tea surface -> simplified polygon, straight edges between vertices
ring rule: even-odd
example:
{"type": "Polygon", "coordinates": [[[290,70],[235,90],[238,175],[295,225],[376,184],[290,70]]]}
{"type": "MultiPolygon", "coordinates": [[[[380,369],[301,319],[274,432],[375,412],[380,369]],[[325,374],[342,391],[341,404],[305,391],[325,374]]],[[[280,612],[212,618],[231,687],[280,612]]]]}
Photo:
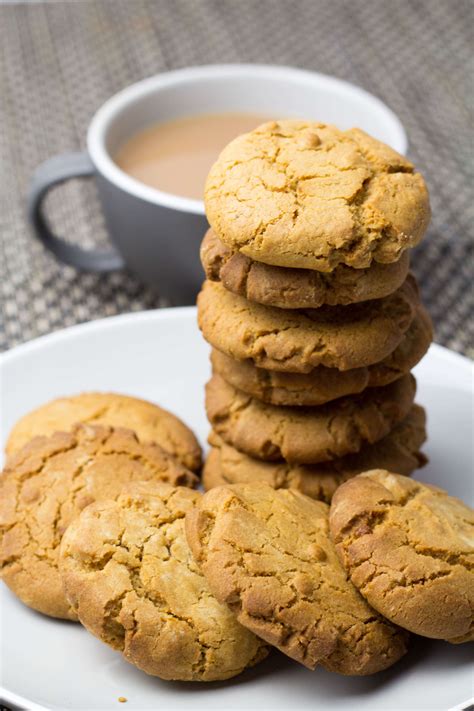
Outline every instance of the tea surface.
{"type": "Polygon", "coordinates": [[[238,135],[249,131],[270,119],[263,115],[243,113],[221,113],[186,117],[152,125],[134,135],[121,146],[114,158],[118,166],[131,176],[147,185],[162,191],[189,198],[202,199],[205,181],[210,168],[225,145],[238,135]]]}

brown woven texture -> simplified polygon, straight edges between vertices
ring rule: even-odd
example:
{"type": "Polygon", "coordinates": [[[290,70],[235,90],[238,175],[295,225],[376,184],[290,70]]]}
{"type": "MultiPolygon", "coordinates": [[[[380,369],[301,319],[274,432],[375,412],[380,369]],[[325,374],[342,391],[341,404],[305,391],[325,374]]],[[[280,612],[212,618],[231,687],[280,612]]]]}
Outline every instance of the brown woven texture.
{"type": "MultiPolygon", "coordinates": [[[[32,172],[41,161],[56,153],[84,148],[86,129],[93,114],[106,98],[130,83],[159,72],[190,65],[227,62],[256,62],[294,65],[327,73],[353,82],[378,95],[400,116],[410,139],[410,156],[427,178],[432,198],[433,218],[429,233],[414,255],[414,268],[421,284],[423,296],[435,322],[437,342],[463,352],[469,352],[473,335],[472,245],[473,241],[472,146],[469,130],[472,67],[470,63],[474,4],[466,0],[133,0],[0,5],[0,238],[1,348],[6,348],[59,328],[108,315],[166,305],[156,293],[142,287],[133,276],[122,271],[104,275],[81,273],[57,263],[32,237],[24,215],[25,195],[32,172]]],[[[107,238],[92,181],[74,181],[53,191],[47,200],[48,215],[57,232],[85,245],[105,243],[107,238]]]]}

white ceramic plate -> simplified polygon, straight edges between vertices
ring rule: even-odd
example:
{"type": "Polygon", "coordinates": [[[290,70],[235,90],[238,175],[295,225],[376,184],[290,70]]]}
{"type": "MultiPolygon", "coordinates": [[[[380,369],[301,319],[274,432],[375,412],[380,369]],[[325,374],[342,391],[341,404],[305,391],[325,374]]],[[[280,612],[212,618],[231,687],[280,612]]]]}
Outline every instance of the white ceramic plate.
{"type": "MultiPolygon", "coordinates": [[[[77,624],[51,620],[26,608],[1,585],[1,681],[4,701],[31,709],[145,709],[207,711],[230,709],[305,709],[409,711],[447,709],[463,704],[472,694],[472,671],[469,646],[415,639],[406,658],[386,672],[368,678],[346,678],[321,669],[311,672],[276,653],[261,665],[228,682],[213,684],[189,684],[164,682],[141,673],[77,624]],[[124,706],[117,701],[120,695],[129,699],[124,706]]],[[[203,406],[203,387],[209,373],[208,348],[197,330],[195,308],[184,308],[122,316],[75,327],[18,347],[3,357],[1,370],[3,439],[17,417],[53,397],[91,389],[114,390],[154,400],[181,416],[196,432],[204,444],[208,429],[203,406]]],[[[446,487],[449,492],[468,501],[472,493],[472,372],[469,360],[434,345],[416,371],[419,384],[418,401],[427,408],[430,440],[426,449],[432,463],[418,474],[420,479],[446,487]]]]}

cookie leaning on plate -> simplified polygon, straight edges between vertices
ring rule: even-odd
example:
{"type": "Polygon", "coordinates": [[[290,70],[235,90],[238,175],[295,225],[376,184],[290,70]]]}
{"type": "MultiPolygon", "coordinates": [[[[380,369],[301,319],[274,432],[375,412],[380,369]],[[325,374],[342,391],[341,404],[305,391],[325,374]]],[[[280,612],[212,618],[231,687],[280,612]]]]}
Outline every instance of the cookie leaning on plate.
{"type": "Polygon", "coordinates": [[[317,308],[323,305],[346,305],[352,303],[385,297],[400,287],[404,281],[409,271],[409,252],[403,253],[398,261],[390,264],[373,264],[367,269],[356,269],[341,264],[328,274],[313,270],[278,267],[252,260],[240,252],[232,250],[220,240],[211,228],[206,234],[201,245],[200,256],[208,280],[213,281],[220,281],[226,289],[247,299],[262,304],[286,309],[317,308]]]}
{"type": "Polygon", "coordinates": [[[34,437],[40,435],[50,435],[57,431],[68,431],[77,423],[99,424],[132,429],[143,442],[154,442],[175,456],[186,467],[194,471],[199,470],[201,463],[201,449],[193,432],[176,416],[153,403],[133,397],[112,393],[90,392],[73,396],[56,399],[30,412],[20,419],[12,429],[6,445],[6,452],[9,456],[19,449],[34,437]]]}
{"type": "Polygon", "coordinates": [[[10,458],[0,480],[0,574],[5,583],[25,604],[47,615],[74,620],[76,615],[65,599],[57,567],[59,546],[63,534],[67,527],[83,508],[95,500],[117,496],[124,485],[130,481],[145,480],[164,481],[174,485],[194,486],[198,480],[195,475],[157,445],[140,443],[133,432],[125,429],[91,425],[78,425],[70,433],[58,432],[48,437],[37,437],[10,458]]]}
{"type": "Polygon", "coordinates": [[[202,482],[206,491],[219,485],[264,482],[276,489],[285,488],[295,489],[312,498],[329,503],[336,489],[345,481],[364,471],[380,467],[409,476],[415,469],[425,466],[426,458],[419,450],[426,439],[425,414],[422,407],[414,405],[406,418],[400,423],[385,437],[372,445],[365,445],[359,452],[328,462],[317,464],[290,464],[284,461],[266,462],[252,458],[224,442],[215,432],[211,432],[209,439],[211,447],[203,469],[202,482]]]}
{"type": "Polygon", "coordinates": [[[198,323],[205,339],[215,348],[238,360],[251,359],[256,366],[278,371],[307,373],[320,365],[336,368],[343,371],[373,364],[386,358],[400,343],[414,318],[419,302],[418,289],[410,274],[400,289],[383,299],[344,306],[325,306],[318,309],[296,310],[274,308],[251,302],[226,290],[220,283],[206,281],[198,297],[198,323]]]}
{"type": "Polygon", "coordinates": [[[267,370],[257,367],[249,360],[239,361],[215,349],[211,352],[211,361],[214,372],[220,375],[233,386],[265,402],[276,405],[299,406],[317,406],[347,395],[360,393],[368,387],[380,387],[388,384],[401,377],[412,369],[426,353],[432,340],[432,332],[431,321],[424,308],[420,305],[410,327],[393,353],[383,360],[370,366],[343,371],[319,365],[309,373],[291,373],[267,370]]]}
{"type": "Polygon", "coordinates": [[[416,380],[409,374],[383,388],[368,389],[361,394],[342,398],[317,408],[293,408],[268,405],[236,389],[215,374],[206,385],[206,413],[213,428],[227,443],[253,457],[268,461],[283,459],[290,462],[309,463],[328,461],[360,450],[365,442],[374,443],[389,433],[393,426],[405,418],[412,406],[416,390],[416,380]]]}
{"type": "Polygon", "coordinates": [[[200,500],[197,507],[186,515],[186,531],[189,544],[216,598],[229,606],[241,624],[297,661],[312,669],[318,664],[343,674],[369,674],[385,669],[398,660],[406,651],[406,635],[371,609],[347,578],[329,536],[328,523],[328,506],[290,490],[275,490],[264,483],[218,487],[207,492],[200,500]]]}
{"type": "Polygon", "coordinates": [[[373,262],[390,263],[398,260],[405,249],[415,246],[424,235],[430,218],[429,198],[424,180],[409,161],[384,144],[357,129],[342,131],[333,126],[297,120],[285,120],[266,123],[232,141],[222,152],[210,171],[205,188],[206,215],[213,230],[231,249],[240,251],[253,260],[284,267],[306,268],[329,272],[340,264],[366,269],[373,262]]]}
{"type": "Polygon", "coordinates": [[[82,624],[93,634],[107,644],[123,653],[125,659],[149,674],[172,680],[197,681],[212,681],[230,678],[266,656],[266,645],[237,622],[227,607],[217,602],[191,554],[184,534],[184,515],[193,509],[200,497],[199,493],[189,489],[150,482],[139,482],[125,487],[116,501],[106,500],[88,506],[67,529],[61,544],[60,569],[67,597],[82,624]]]}
{"type": "Polygon", "coordinates": [[[339,557],[352,581],[373,608],[397,624],[419,635],[446,640],[456,643],[474,640],[474,512],[466,504],[442,490],[383,470],[375,470],[360,475],[342,485],[336,492],[332,502],[330,517],[331,531],[339,557]]]}

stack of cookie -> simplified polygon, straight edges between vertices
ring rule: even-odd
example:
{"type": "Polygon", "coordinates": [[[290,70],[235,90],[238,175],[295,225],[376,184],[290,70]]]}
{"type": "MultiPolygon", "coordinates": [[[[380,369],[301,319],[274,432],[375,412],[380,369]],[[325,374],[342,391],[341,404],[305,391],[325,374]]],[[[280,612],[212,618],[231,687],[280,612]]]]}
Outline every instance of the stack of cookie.
{"type": "Polygon", "coordinates": [[[202,244],[201,256],[207,279],[198,298],[199,326],[212,348],[213,375],[207,386],[206,410],[213,429],[209,440],[212,447],[203,474],[205,489],[221,484],[264,480],[276,488],[294,487],[315,498],[329,501],[338,484],[373,466],[409,474],[425,461],[419,450],[425,438],[424,409],[414,404],[416,383],[410,371],[426,352],[433,337],[430,320],[420,301],[415,279],[409,272],[409,250],[424,236],[430,213],[428,194],[423,178],[406,158],[359,130],[342,131],[327,125],[297,121],[268,122],[226,146],[209,175],[205,192],[206,211],[211,227],[202,244]]]}

